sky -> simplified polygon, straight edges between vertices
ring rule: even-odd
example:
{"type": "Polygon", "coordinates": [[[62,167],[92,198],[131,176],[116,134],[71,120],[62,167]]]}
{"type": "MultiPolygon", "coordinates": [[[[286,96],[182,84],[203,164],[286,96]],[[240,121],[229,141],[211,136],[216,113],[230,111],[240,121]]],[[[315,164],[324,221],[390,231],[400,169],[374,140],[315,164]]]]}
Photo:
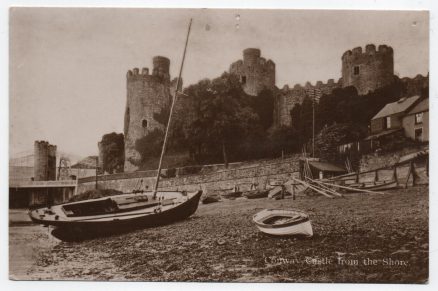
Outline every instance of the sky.
{"type": "Polygon", "coordinates": [[[276,64],[276,85],[281,88],[285,85],[303,84],[309,80],[313,85],[319,80],[325,82],[331,78],[336,80],[341,77],[341,56],[346,50],[372,43],[391,45],[394,50],[395,73],[401,77],[413,77],[418,74],[426,75],[429,70],[429,25],[427,12],[397,11],[273,10],[157,9],[63,8],[12,8],[10,12],[10,156],[16,156],[33,149],[34,140],[46,140],[58,146],[59,151],[81,156],[98,154],[97,143],[105,133],[122,132],[126,97],[126,72],[133,68],[152,67],[152,58],[157,55],[167,56],[171,61],[171,76],[176,78],[179,68],[189,19],[194,18],[183,73],[184,86],[192,84],[204,78],[213,78],[228,70],[231,63],[242,58],[243,49],[253,47],[261,49],[263,57],[273,60],[276,64]]]}

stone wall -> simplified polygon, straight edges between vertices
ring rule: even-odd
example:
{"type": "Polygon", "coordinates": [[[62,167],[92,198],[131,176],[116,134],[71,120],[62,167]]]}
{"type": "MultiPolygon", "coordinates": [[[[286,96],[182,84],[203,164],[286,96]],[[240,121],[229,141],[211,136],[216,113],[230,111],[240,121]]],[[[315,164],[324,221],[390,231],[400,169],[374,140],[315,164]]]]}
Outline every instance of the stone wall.
{"type": "MultiPolygon", "coordinates": [[[[184,190],[193,191],[201,189],[205,192],[226,191],[237,185],[243,190],[249,190],[251,183],[257,183],[259,188],[264,188],[270,179],[283,179],[287,181],[291,175],[299,171],[298,159],[294,158],[291,158],[272,163],[262,163],[245,167],[216,171],[193,175],[184,175],[173,178],[164,178],[160,180],[160,190],[184,190]]],[[[99,177],[98,187],[102,189],[115,189],[125,192],[129,192],[137,188],[152,190],[155,182],[155,175],[156,171],[143,171],[145,172],[123,173],[121,174],[107,175],[99,177]]],[[[95,182],[93,177],[78,180],[78,194],[95,188],[95,182]]]]}
{"type": "Polygon", "coordinates": [[[286,84],[282,89],[278,91],[275,97],[274,116],[274,126],[291,126],[291,116],[290,112],[296,104],[301,104],[306,96],[312,98],[314,97],[315,102],[319,102],[320,96],[331,94],[334,89],[342,87],[342,79],[339,79],[336,83],[333,79],[329,79],[326,84],[321,81],[317,81],[315,85],[312,85],[309,81],[304,86],[297,84],[290,89],[286,84]]]}
{"type": "Polygon", "coordinates": [[[405,155],[423,150],[425,148],[422,146],[412,147],[408,147],[396,152],[381,154],[374,153],[365,155],[363,155],[360,161],[360,166],[359,170],[360,172],[372,170],[393,165],[399,162],[400,158],[405,155]]]}

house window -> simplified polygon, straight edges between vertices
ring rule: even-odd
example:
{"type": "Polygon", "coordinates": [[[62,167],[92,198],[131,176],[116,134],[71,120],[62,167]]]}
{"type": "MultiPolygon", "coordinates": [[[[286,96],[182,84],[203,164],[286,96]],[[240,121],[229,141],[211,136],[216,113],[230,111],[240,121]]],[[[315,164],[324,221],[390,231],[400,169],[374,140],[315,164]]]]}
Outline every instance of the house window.
{"type": "Polygon", "coordinates": [[[391,127],[391,117],[387,116],[389,117],[385,117],[384,122],[384,129],[390,129],[391,127]]]}
{"type": "Polygon", "coordinates": [[[415,129],[415,140],[418,141],[422,141],[423,139],[423,130],[422,128],[419,128],[415,129]]]}
{"type": "Polygon", "coordinates": [[[419,124],[423,122],[423,112],[419,113],[416,113],[415,116],[415,124],[419,124]]]}
{"type": "Polygon", "coordinates": [[[359,66],[354,66],[353,70],[353,74],[355,75],[359,75],[359,66]]]}
{"type": "Polygon", "coordinates": [[[246,84],[246,76],[241,76],[241,82],[242,84],[246,84]]]}

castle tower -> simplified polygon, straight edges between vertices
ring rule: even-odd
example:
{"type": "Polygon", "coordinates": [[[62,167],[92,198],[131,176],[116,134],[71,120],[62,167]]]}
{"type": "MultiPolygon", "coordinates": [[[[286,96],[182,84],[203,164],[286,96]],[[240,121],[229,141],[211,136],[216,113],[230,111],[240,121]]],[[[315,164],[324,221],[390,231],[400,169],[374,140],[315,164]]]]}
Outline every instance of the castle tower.
{"type": "Polygon", "coordinates": [[[394,80],[394,65],[393,50],[391,47],[384,45],[380,45],[377,51],[375,45],[369,43],[363,52],[361,46],[345,52],[342,57],[342,77],[343,87],[354,86],[360,95],[364,95],[381,87],[391,84],[394,80]]]}
{"type": "Polygon", "coordinates": [[[56,180],[56,146],[50,144],[46,141],[34,141],[34,180],[39,181],[56,180]]]}
{"type": "Polygon", "coordinates": [[[262,57],[260,49],[254,48],[248,48],[243,51],[243,59],[232,63],[230,67],[230,73],[238,76],[245,92],[250,95],[255,96],[259,94],[263,89],[267,88],[269,89],[275,87],[275,63],[271,60],[266,61],[266,59],[262,57]]]}
{"type": "Polygon", "coordinates": [[[137,140],[142,138],[155,129],[160,129],[164,130],[164,125],[158,122],[153,116],[161,113],[162,109],[168,107],[171,101],[170,88],[174,82],[170,82],[170,76],[169,71],[170,63],[169,59],[161,56],[153,57],[153,70],[151,75],[148,68],[143,68],[141,73],[137,67],[127,72],[127,100],[125,112],[124,126],[125,148],[125,160],[124,171],[126,172],[138,170],[138,163],[141,157],[135,146],[137,140]]]}

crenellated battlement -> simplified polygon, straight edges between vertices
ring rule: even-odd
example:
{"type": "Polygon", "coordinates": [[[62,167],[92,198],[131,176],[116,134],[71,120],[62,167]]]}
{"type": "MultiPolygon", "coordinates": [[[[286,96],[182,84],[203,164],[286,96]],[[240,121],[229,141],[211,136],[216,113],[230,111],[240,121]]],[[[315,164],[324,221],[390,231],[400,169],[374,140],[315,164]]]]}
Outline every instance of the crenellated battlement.
{"type": "Polygon", "coordinates": [[[162,79],[150,74],[149,69],[150,68],[144,67],[143,67],[140,72],[139,68],[133,68],[132,70],[128,70],[126,76],[128,82],[141,80],[144,81],[155,81],[159,82],[163,80],[162,79]]]}
{"type": "Polygon", "coordinates": [[[377,50],[376,51],[376,46],[373,44],[369,44],[365,46],[365,50],[364,51],[362,47],[358,47],[351,49],[353,50],[347,50],[342,56],[342,60],[345,61],[350,60],[348,59],[366,58],[374,56],[378,56],[385,57],[385,56],[392,57],[393,53],[393,51],[392,47],[385,45],[379,45],[377,50]]]}
{"type": "Polygon", "coordinates": [[[325,87],[339,87],[342,85],[342,81],[340,77],[336,83],[333,79],[328,79],[324,84],[324,82],[319,80],[317,80],[314,86],[310,81],[306,82],[304,86],[298,83],[293,86],[291,90],[287,84],[283,87],[282,91],[297,90],[316,89],[321,89],[325,87]]]}
{"type": "Polygon", "coordinates": [[[369,44],[365,46],[365,49],[359,47],[346,51],[342,56],[342,71],[343,87],[354,86],[360,95],[366,94],[379,88],[387,85],[393,82],[394,76],[394,59],[392,47],[385,45],[379,45],[376,51],[375,44],[369,44]]]}

